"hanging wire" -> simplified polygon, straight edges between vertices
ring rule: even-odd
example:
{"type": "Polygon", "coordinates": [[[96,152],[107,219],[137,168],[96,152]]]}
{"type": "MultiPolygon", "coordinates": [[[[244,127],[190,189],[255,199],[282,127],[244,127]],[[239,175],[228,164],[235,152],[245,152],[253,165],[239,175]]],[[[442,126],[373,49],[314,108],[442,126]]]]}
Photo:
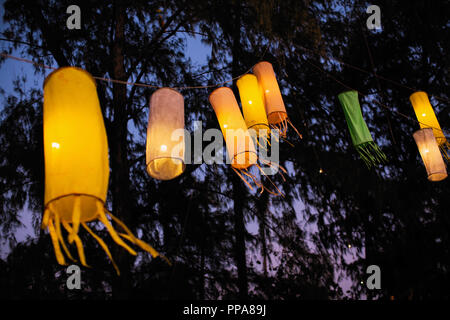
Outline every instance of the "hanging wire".
{"type": "MultiPolygon", "coordinates": [[[[353,65],[333,56],[324,54],[320,51],[304,47],[296,44],[291,45],[305,52],[312,53],[328,60],[332,60],[360,72],[372,75],[378,79],[389,82],[397,86],[402,87],[411,91],[420,91],[419,89],[405,85],[397,81],[385,77],[378,74],[353,65]]],[[[223,82],[221,83],[203,86],[179,86],[173,88],[178,90],[189,89],[201,89],[212,88],[231,82],[248,73],[252,70],[253,66],[247,71],[241,75],[223,82]]],[[[154,88],[162,88],[160,86],[142,83],[136,83],[100,77],[93,77],[96,79],[102,81],[134,86],[154,88]]],[[[1,56],[15,60],[32,64],[48,69],[55,70],[58,68],[38,63],[27,59],[17,57],[4,53],[0,53],[1,56]]],[[[447,102],[450,102],[450,99],[445,98],[432,94],[435,99],[447,102]]],[[[31,44],[19,41],[0,38],[3,41],[10,41],[28,45],[31,44]]],[[[270,44],[268,44],[261,58],[264,56],[270,44]]]]}
{"type": "MultiPolygon", "coordinates": [[[[234,81],[238,79],[244,75],[250,73],[253,68],[256,64],[255,64],[244,73],[238,76],[232,78],[228,80],[215,84],[200,86],[176,86],[171,88],[178,90],[195,89],[203,89],[214,88],[234,81]]],[[[101,81],[126,85],[142,87],[153,88],[162,88],[162,86],[155,85],[142,83],[138,83],[119,80],[108,78],[93,76],[94,79],[101,81]]],[[[18,57],[5,53],[0,53],[0,56],[10,59],[35,65],[43,68],[53,70],[57,70],[58,68],[50,66],[27,59],[18,57]]],[[[261,56],[259,60],[261,60],[265,55],[270,45],[270,42],[266,47],[261,56]]]]}
{"type": "MultiPolygon", "coordinates": [[[[407,115],[403,113],[393,109],[387,105],[375,99],[370,100],[378,104],[384,108],[410,121],[415,122],[430,128],[440,131],[445,135],[444,131],[441,129],[435,127],[429,126],[429,125],[419,121],[419,120],[412,118],[407,115]]],[[[322,68],[311,62],[307,59],[303,59],[316,69],[325,74],[325,75],[338,83],[349,90],[352,90],[358,92],[358,94],[364,97],[368,97],[369,95],[370,94],[365,94],[356,89],[355,89],[344,83],[322,68]]],[[[446,137],[448,139],[450,139],[450,138],[446,137]]]]}
{"type": "MultiPolygon", "coordinates": [[[[408,86],[391,79],[385,77],[378,74],[361,68],[348,63],[340,59],[330,55],[326,55],[317,50],[306,48],[300,45],[293,44],[293,46],[303,51],[308,53],[312,53],[321,57],[328,60],[332,60],[353,69],[358,71],[364,73],[371,75],[381,80],[386,81],[414,92],[421,90],[410,86],[408,86]]],[[[447,102],[450,102],[450,100],[433,94],[433,96],[435,99],[447,102]]]]}
{"type": "MultiPolygon", "coordinates": [[[[253,69],[254,65],[244,73],[226,81],[220,83],[202,86],[183,86],[174,87],[172,88],[180,90],[189,89],[202,89],[213,88],[233,81],[248,73],[253,69]]],[[[152,85],[150,84],[129,82],[125,81],[94,76],[93,78],[102,81],[142,87],[157,88],[161,88],[161,86],[152,85]]],[[[57,68],[40,63],[31,60],[10,55],[6,53],[0,53],[0,56],[18,61],[32,64],[47,69],[56,70],[57,68]]],[[[339,80],[328,72],[306,59],[305,61],[321,72],[322,72],[335,81],[348,89],[356,91],[362,96],[366,97],[369,96],[351,87],[339,80]]],[[[384,108],[410,121],[416,122],[425,126],[429,126],[398,111],[382,103],[375,99],[371,100],[384,108]]],[[[328,57],[331,59],[357,69],[358,70],[375,76],[376,77],[380,77],[379,75],[369,71],[361,69],[332,57],[328,57]]],[[[417,89],[405,86],[394,81],[390,80],[393,83],[404,87],[417,92],[417,89]]],[[[294,47],[311,52],[315,52],[314,50],[308,49],[298,45],[294,45],[294,47]]],[[[269,43],[265,49],[260,59],[262,59],[269,48],[269,43]]],[[[439,97],[432,95],[437,99],[446,101],[450,101],[444,98],[439,97]]],[[[442,129],[431,127],[432,128],[444,133],[442,129]]],[[[317,53],[322,57],[325,57],[321,53],[317,53]]],[[[382,77],[382,80],[387,78],[382,77]]]]}

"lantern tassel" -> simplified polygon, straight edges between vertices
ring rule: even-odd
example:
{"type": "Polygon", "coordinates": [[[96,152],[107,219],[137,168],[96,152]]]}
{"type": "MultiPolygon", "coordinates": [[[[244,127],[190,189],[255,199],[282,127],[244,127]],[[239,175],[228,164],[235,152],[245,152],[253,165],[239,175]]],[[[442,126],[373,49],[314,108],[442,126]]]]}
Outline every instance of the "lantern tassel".
{"type": "Polygon", "coordinates": [[[57,261],[60,265],[66,265],[66,263],[59,244],[55,229],[53,223],[52,219],[49,219],[48,222],[48,228],[52,242],[54,249],[55,254],[57,261]]]}
{"type": "Polygon", "coordinates": [[[99,213],[99,220],[104,224],[113,240],[119,245],[126,249],[129,253],[133,255],[137,255],[137,253],[122,240],[116,232],[113,227],[108,220],[106,216],[105,212],[102,207],[102,209],[99,213]]]}
{"type": "Polygon", "coordinates": [[[65,243],[64,239],[62,236],[61,228],[61,224],[60,220],[59,215],[53,214],[55,220],[56,232],[58,239],[62,246],[64,251],[68,257],[71,261],[76,262],[76,260],[71,256],[70,252],[67,247],[65,243]]]}
{"type": "Polygon", "coordinates": [[[438,142],[439,148],[441,152],[447,163],[450,163],[450,157],[449,153],[450,149],[450,143],[445,139],[438,139],[438,142]]]}
{"type": "Polygon", "coordinates": [[[138,246],[145,251],[146,251],[151,254],[153,258],[159,257],[166,261],[169,265],[172,265],[170,261],[163,255],[158,252],[152,247],[145,242],[135,237],[131,231],[121,220],[116,217],[110,212],[106,210],[107,213],[126,233],[127,234],[119,233],[119,235],[138,246]]]}
{"type": "MultiPolygon", "coordinates": [[[[261,174],[265,176],[274,187],[276,188],[277,192],[272,191],[267,188],[264,188],[271,194],[277,196],[282,196],[284,199],[284,195],[271,179],[270,179],[268,175],[265,174],[263,170],[259,164],[256,164],[257,168],[260,170],[261,174]]],[[[287,173],[287,172],[282,166],[278,164],[273,164],[275,163],[266,160],[260,159],[260,161],[272,168],[275,167],[277,167],[282,170],[277,172],[280,173],[281,177],[282,177],[283,181],[287,181],[281,171],[287,173]]]]}
{"type": "Polygon", "coordinates": [[[103,240],[92,231],[86,224],[87,223],[82,222],[81,224],[85,229],[99,244],[103,249],[107,255],[113,265],[114,269],[115,269],[118,276],[120,276],[120,271],[113,258],[109,249],[103,240]]]}
{"type": "MultiPolygon", "coordinates": [[[[232,168],[234,171],[249,188],[253,191],[253,188],[249,181],[243,177],[245,176],[249,177],[257,187],[257,188],[261,188],[260,195],[265,191],[275,196],[280,196],[284,197],[283,193],[280,190],[276,185],[264,172],[260,165],[256,163],[255,166],[258,168],[262,175],[264,175],[275,188],[278,191],[273,191],[268,188],[260,181],[256,177],[256,176],[249,172],[247,168],[245,169],[237,169],[233,167],[232,168]]],[[[271,167],[275,167],[275,165],[268,161],[260,160],[271,167]]],[[[286,171],[281,165],[277,165],[281,170],[286,173],[286,171]]],[[[281,175],[283,180],[286,181],[284,175],[279,171],[281,175]]]]}
{"type": "Polygon", "coordinates": [[[76,196],[74,201],[74,205],[72,219],[72,226],[74,226],[70,229],[72,230],[68,237],[69,243],[69,244],[73,243],[74,240],[77,235],[79,228],[81,213],[81,200],[80,196],[76,196]]]}
{"type": "Polygon", "coordinates": [[[63,221],[62,223],[64,227],[69,234],[69,240],[70,238],[75,244],[76,245],[81,264],[86,267],[90,267],[91,266],[87,265],[83,247],[82,242],[77,233],[74,233],[74,228],[72,223],[72,228],[68,222],[63,221]]]}
{"type": "Polygon", "coordinates": [[[233,167],[232,168],[237,175],[242,179],[244,183],[246,183],[248,187],[252,190],[253,190],[253,188],[247,180],[241,175],[239,171],[241,171],[242,173],[242,171],[237,169],[233,167]]]}
{"type": "MultiPolygon", "coordinates": [[[[54,210],[52,203],[45,209],[41,225],[42,230],[48,228],[52,242],[57,262],[61,265],[66,265],[66,261],[64,257],[63,251],[70,260],[76,262],[65,243],[60,227],[61,222],[68,234],[69,243],[75,242],[81,264],[86,267],[90,267],[87,263],[81,238],[77,235],[80,224],[98,243],[110,260],[118,276],[120,276],[120,271],[112,256],[110,251],[105,242],[89,228],[85,222],[80,221],[81,211],[81,204],[76,197],[74,204],[74,208],[72,216],[72,224],[66,221],[62,221],[58,212],[54,210]]],[[[170,261],[164,256],[160,254],[152,247],[143,241],[135,237],[130,230],[124,223],[103,207],[100,201],[97,204],[97,219],[102,222],[115,242],[124,248],[132,255],[137,255],[136,251],[127,245],[122,239],[123,238],[131,242],[150,254],[155,258],[159,256],[170,265],[172,265],[170,261]],[[110,222],[107,216],[117,223],[126,233],[117,233],[110,222]]]]}
{"type": "Polygon", "coordinates": [[[288,117],[287,117],[284,119],[282,119],[280,113],[278,113],[278,116],[280,120],[280,122],[276,124],[270,124],[271,128],[278,130],[280,138],[286,138],[288,126],[291,126],[292,128],[296,133],[299,137],[301,139],[303,138],[301,133],[298,130],[292,123],[288,117]]]}
{"type": "Polygon", "coordinates": [[[376,144],[372,141],[369,141],[355,146],[356,149],[360,157],[365,163],[366,165],[369,169],[377,164],[387,163],[387,158],[386,156],[376,144]]]}

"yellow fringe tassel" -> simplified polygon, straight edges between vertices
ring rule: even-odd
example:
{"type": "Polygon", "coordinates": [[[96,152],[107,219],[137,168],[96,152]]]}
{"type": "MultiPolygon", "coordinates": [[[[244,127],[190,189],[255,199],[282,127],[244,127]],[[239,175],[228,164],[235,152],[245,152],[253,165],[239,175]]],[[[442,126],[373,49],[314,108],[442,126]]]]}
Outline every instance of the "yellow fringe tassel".
{"type": "MultiPolygon", "coordinates": [[[[52,242],[57,262],[61,265],[66,265],[66,261],[64,257],[63,251],[70,260],[76,262],[66,245],[61,230],[61,223],[67,232],[69,243],[75,242],[80,262],[83,266],[88,267],[82,242],[78,234],[80,224],[98,243],[110,260],[118,276],[120,276],[120,271],[112,256],[110,251],[105,242],[89,228],[86,223],[80,221],[81,213],[81,199],[76,197],[73,210],[72,218],[72,222],[62,221],[58,213],[51,202],[44,212],[41,225],[41,229],[48,229],[52,242]]],[[[166,261],[169,265],[173,264],[164,256],[160,254],[152,247],[143,241],[135,237],[128,227],[124,223],[103,207],[102,203],[98,200],[97,205],[97,217],[103,224],[108,231],[112,239],[119,245],[126,249],[130,254],[137,255],[136,251],[126,244],[122,239],[123,238],[151,254],[153,258],[159,257],[166,261]],[[108,219],[107,215],[121,227],[125,233],[117,233],[108,219]]]]}

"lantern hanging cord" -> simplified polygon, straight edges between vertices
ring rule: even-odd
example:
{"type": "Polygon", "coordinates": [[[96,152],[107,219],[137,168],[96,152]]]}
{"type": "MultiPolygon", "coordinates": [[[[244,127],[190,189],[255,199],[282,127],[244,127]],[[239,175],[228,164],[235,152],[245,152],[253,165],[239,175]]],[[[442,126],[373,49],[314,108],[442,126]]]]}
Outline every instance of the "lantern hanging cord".
{"type": "MultiPolygon", "coordinates": [[[[172,87],[170,88],[178,90],[199,89],[205,89],[218,87],[228,83],[232,82],[249,73],[250,73],[253,67],[257,64],[255,64],[244,73],[240,75],[219,83],[209,85],[199,86],[179,86],[172,87]]],[[[133,86],[159,89],[165,86],[151,85],[153,84],[138,83],[119,80],[108,78],[93,76],[94,79],[101,81],[133,86]]],[[[27,59],[18,57],[2,52],[0,56],[14,60],[31,64],[44,68],[44,69],[57,70],[58,68],[50,66],[27,59]]],[[[263,59],[269,47],[268,43],[259,60],[263,59]]]]}
{"type": "MultiPolygon", "coordinates": [[[[229,80],[217,84],[202,86],[198,86],[172,87],[172,88],[181,90],[186,89],[202,89],[213,88],[233,81],[248,73],[253,69],[254,65],[244,73],[229,80]]],[[[110,82],[128,85],[143,87],[155,88],[157,89],[162,87],[159,86],[141,83],[136,83],[94,76],[93,78],[100,81],[110,82]]],[[[2,52],[0,56],[18,61],[27,63],[42,67],[43,68],[53,70],[57,70],[58,68],[35,62],[31,60],[10,55],[2,52]]],[[[393,109],[377,100],[373,99],[372,101],[404,118],[435,129],[444,133],[441,129],[429,126],[398,111],[393,109]]],[[[305,61],[321,72],[325,73],[329,77],[349,90],[355,90],[362,96],[366,97],[367,95],[347,85],[316,65],[305,59],[305,61]]],[[[383,80],[388,80],[395,84],[402,86],[413,91],[417,91],[417,89],[405,86],[392,80],[382,77],[375,73],[375,76],[383,80]]],[[[369,74],[373,74],[372,72],[353,66],[352,67],[358,70],[369,74]]],[[[349,66],[351,65],[335,58],[331,57],[331,59],[349,66]]],[[[312,52],[315,52],[312,50],[296,45],[293,46],[312,52]]],[[[450,101],[440,97],[434,96],[437,99],[445,101],[450,101]]],[[[267,46],[261,58],[262,59],[269,46],[267,46]]],[[[317,53],[323,58],[324,54],[317,53]]]]}
{"type": "MultiPolygon", "coordinates": [[[[382,107],[410,121],[418,123],[426,127],[428,127],[442,132],[446,139],[450,139],[450,138],[447,137],[442,129],[431,126],[420,121],[412,118],[407,115],[403,113],[393,109],[387,105],[386,105],[375,99],[370,100],[378,104],[382,107]]],[[[318,66],[311,62],[307,59],[304,60],[316,69],[323,73],[328,77],[335,81],[347,89],[356,91],[360,95],[367,98],[368,94],[363,93],[356,89],[355,89],[344,83],[329,73],[318,66]]]]}
{"type": "MultiPolygon", "coordinates": [[[[386,81],[414,92],[420,90],[416,88],[410,87],[399,82],[353,65],[349,63],[330,55],[326,55],[318,51],[304,47],[300,45],[293,44],[291,45],[305,52],[315,54],[328,60],[332,60],[349,67],[360,72],[372,75],[381,80],[386,81]]],[[[233,81],[248,73],[252,70],[253,67],[241,75],[221,83],[202,86],[179,86],[173,88],[178,90],[189,89],[202,89],[213,88],[233,81]]],[[[113,79],[100,77],[93,77],[100,81],[110,82],[134,86],[154,88],[161,88],[161,86],[141,83],[136,83],[113,79]]],[[[31,60],[17,57],[4,53],[0,53],[1,56],[18,61],[29,63],[46,69],[55,70],[58,68],[35,62],[31,60]]],[[[450,100],[436,95],[432,95],[435,99],[443,101],[450,102],[450,100]]],[[[263,54],[261,55],[260,60],[264,57],[268,49],[269,45],[267,45],[263,54]]],[[[6,39],[0,39],[0,40],[9,41],[6,39]]]]}
{"type": "MultiPolygon", "coordinates": [[[[303,51],[308,53],[312,53],[328,60],[332,60],[353,69],[360,72],[367,74],[372,75],[376,78],[393,84],[397,86],[402,87],[409,90],[413,92],[422,91],[416,88],[410,87],[399,82],[385,77],[378,74],[374,72],[363,69],[359,67],[346,62],[333,56],[324,54],[316,50],[309,49],[302,46],[294,44],[293,46],[303,51]]],[[[441,101],[450,102],[450,100],[436,95],[431,95],[436,99],[441,101]]]]}

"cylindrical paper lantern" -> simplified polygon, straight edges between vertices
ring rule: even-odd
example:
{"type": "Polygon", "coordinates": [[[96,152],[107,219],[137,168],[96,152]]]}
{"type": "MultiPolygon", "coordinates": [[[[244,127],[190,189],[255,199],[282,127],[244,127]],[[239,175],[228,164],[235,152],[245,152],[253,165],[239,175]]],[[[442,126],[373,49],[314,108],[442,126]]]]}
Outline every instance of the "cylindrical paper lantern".
{"type": "Polygon", "coordinates": [[[170,180],[180,175],[185,170],[184,155],[185,148],[184,135],[184,97],[177,91],[170,88],[161,88],[153,93],[150,100],[150,108],[147,132],[146,156],[147,172],[154,178],[161,180],[170,180]]]}
{"type": "Polygon", "coordinates": [[[275,74],[272,66],[269,62],[263,61],[256,64],[253,68],[253,72],[256,76],[263,90],[265,98],[265,104],[267,115],[268,120],[270,124],[277,124],[281,122],[287,118],[287,115],[285,107],[275,74]]]}
{"type": "Polygon", "coordinates": [[[450,160],[447,152],[450,146],[446,139],[438,121],[432,106],[429,100],[427,93],[422,91],[419,91],[414,93],[410,96],[410,100],[412,104],[417,118],[420,123],[420,128],[432,128],[434,135],[441,150],[444,156],[448,160],[450,160]]]}
{"type": "Polygon", "coordinates": [[[264,98],[261,86],[259,84],[257,79],[255,75],[250,74],[246,74],[239,79],[236,83],[239,91],[243,113],[246,124],[249,129],[254,129],[258,133],[259,130],[268,130],[270,129],[268,121],[264,104],[264,98]]]}
{"type": "Polygon", "coordinates": [[[253,68],[253,72],[256,76],[264,94],[265,106],[268,122],[273,127],[280,130],[280,136],[286,136],[287,126],[289,123],[299,136],[301,139],[301,135],[289,120],[284,103],[272,65],[269,62],[263,61],[256,64],[253,68]]]}
{"type": "MultiPolygon", "coordinates": [[[[82,243],[78,235],[78,231],[80,224],[96,239],[112,260],[114,267],[118,270],[112,259],[109,251],[102,239],[95,235],[86,223],[97,219],[103,222],[113,238],[118,244],[129,250],[133,254],[137,254],[120,237],[115,231],[107,218],[107,214],[119,224],[124,225],[104,208],[107,193],[109,173],[107,137],[97,94],[95,81],[90,74],[81,69],[73,67],[64,67],[55,71],[48,76],[44,83],[44,109],[43,116],[44,138],[45,172],[45,208],[42,224],[42,228],[48,228],[52,241],[58,263],[65,264],[65,260],[61,250],[60,244],[67,256],[73,260],[62,236],[60,224],[67,230],[69,243],[75,242],[82,265],[86,265],[82,243]]],[[[127,229],[124,237],[139,245],[140,240],[136,239],[127,229]]],[[[156,257],[157,252],[150,248],[151,253],[156,257]]]]}
{"type": "Polygon", "coordinates": [[[446,178],[447,174],[446,167],[438,147],[435,137],[431,128],[425,128],[417,131],[413,134],[414,138],[427,171],[428,180],[433,181],[440,181],[446,178]]]}
{"type": "Polygon", "coordinates": [[[209,99],[218,119],[226,144],[232,167],[238,169],[245,169],[257,163],[257,155],[252,138],[248,132],[246,124],[243,118],[233,92],[229,87],[222,87],[213,91],[210,95],[209,99]]]}

